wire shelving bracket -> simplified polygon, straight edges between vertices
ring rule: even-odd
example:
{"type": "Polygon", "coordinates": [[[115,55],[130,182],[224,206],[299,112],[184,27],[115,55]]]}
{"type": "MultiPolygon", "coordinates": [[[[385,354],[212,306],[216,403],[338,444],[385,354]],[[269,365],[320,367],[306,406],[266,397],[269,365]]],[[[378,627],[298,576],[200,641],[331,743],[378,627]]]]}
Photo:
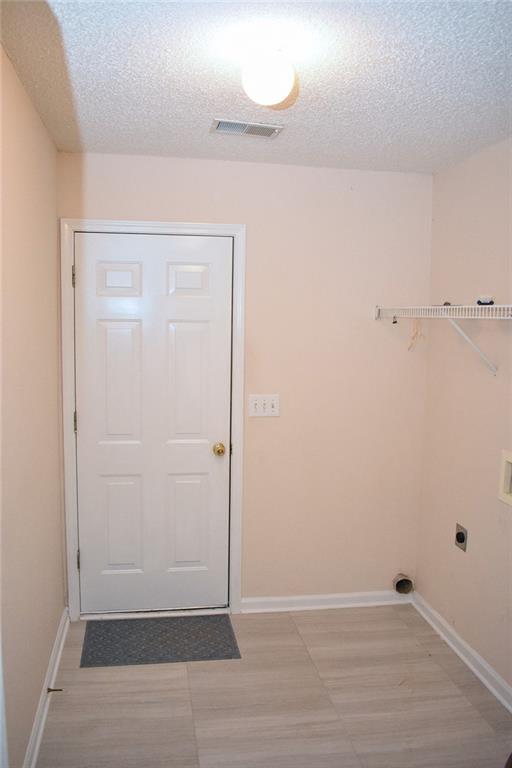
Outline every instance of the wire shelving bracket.
{"type": "Polygon", "coordinates": [[[457,320],[507,320],[512,321],[512,305],[480,304],[475,305],[453,305],[394,307],[384,307],[376,306],[375,311],[375,319],[391,319],[393,323],[397,323],[399,319],[405,318],[416,319],[446,319],[463,339],[468,343],[481,358],[493,375],[497,375],[497,368],[477,345],[460,326],[457,320]]]}

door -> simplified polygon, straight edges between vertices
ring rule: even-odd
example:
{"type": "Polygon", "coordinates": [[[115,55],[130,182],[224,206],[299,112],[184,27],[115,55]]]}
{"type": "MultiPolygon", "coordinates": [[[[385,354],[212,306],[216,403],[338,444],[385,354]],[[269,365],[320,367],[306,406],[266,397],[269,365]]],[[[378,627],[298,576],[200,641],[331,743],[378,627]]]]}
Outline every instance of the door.
{"type": "Polygon", "coordinates": [[[231,325],[233,238],[213,236],[75,233],[75,321],[78,514],[81,612],[99,612],[227,606],[228,602],[230,431],[231,325]]]}

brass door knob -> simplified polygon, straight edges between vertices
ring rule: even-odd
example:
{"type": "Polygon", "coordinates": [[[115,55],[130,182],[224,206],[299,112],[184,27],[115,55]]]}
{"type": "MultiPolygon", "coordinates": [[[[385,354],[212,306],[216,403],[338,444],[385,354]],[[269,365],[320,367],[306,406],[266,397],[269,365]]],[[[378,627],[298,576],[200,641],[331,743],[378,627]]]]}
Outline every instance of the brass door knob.
{"type": "Polygon", "coordinates": [[[219,442],[214,444],[212,449],[214,454],[217,456],[223,456],[225,453],[225,446],[224,444],[219,442]]]}

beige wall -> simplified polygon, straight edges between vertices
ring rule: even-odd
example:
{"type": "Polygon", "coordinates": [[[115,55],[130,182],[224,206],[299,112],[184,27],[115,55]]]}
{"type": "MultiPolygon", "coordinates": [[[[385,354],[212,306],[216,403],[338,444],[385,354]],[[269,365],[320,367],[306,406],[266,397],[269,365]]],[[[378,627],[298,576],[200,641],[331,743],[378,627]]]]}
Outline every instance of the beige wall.
{"type": "Polygon", "coordinates": [[[56,191],[56,150],[2,50],[1,69],[2,103],[2,205],[3,209],[2,252],[3,311],[2,316],[2,420],[2,625],[10,768],[20,768],[30,732],[60,617],[64,606],[61,516],[61,482],[59,430],[58,301],[56,191]]]}
{"type": "MultiPolygon", "coordinates": [[[[512,329],[508,323],[470,323],[465,328],[500,369],[495,379],[475,354],[446,324],[433,323],[429,337],[427,423],[422,514],[419,545],[418,590],[507,681],[512,684],[512,509],[497,498],[501,448],[512,450],[512,329]],[[465,554],[453,545],[456,521],[468,528],[468,548],[465,554]]],[[[489,148],[434,178],[433,197],[432,302],[473,303],[480,294],[494,295],[498,303],[512,302],[512,141],[489,148]]]]}
{"type": "Polygon", "coordinates": [[[247,224],[246,392],[280,392],[282,417],[274,420],[246,419],[243,578],[243,596],[306,594],[388,589],[397,570],[414,571],[425,382],[425,348],[407,353],[408,327],[373,322],[372,309],[376,303],[426,302],[428,292],[431,212],[431,177],[425,176],[166,158],[60,154],[59,159],[59,216],[247,224]]]}

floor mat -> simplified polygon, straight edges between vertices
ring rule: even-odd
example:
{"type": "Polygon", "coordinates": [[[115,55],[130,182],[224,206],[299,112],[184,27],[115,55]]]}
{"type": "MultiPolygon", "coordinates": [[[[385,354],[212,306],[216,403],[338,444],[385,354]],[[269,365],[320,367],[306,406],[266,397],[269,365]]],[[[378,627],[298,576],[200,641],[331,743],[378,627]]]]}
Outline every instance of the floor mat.
{"type": "Polygon", "coordinates": [[[240,655],[235,635],[228,614],[214,615],[135,619],[93,620],[87,622],[80,665],[82,667],[116,666],[212,660],[239,659],[240,655]]]}

